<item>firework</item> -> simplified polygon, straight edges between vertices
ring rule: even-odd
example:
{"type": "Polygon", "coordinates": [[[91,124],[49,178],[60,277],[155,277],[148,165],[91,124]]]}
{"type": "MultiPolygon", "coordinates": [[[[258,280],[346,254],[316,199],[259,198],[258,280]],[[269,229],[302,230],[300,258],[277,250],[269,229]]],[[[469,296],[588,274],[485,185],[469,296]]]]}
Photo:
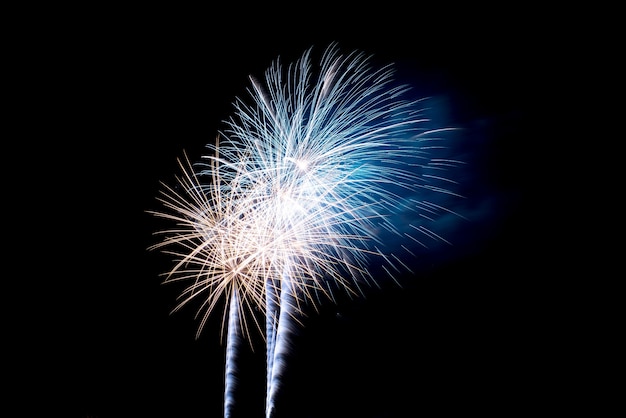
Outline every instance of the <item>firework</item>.
{"type": "Polygon", "coordinates": [[[432,151],[440,148],[441,134],[448,129],[429,129],[422,111],[423,101],[405,99],[410,86],[393,84],[393,67],[371,68],[369,57],[356,51],[343,56],[333,43],[323,53],[319,66],[313,65],[311,48],[285,70],[277,59],[266,72],[264,82],[251,78],[250,105],[237,98],[234,114],[216,144],[208,144],[207,164],[184,168],[179,183],[184,193],[166,187],[161,200],[169,212],[154,212],[176,222],[178,227],[163,232],[166,238],[154,248],[177,246],[183,250],[171,252],[178,260],[166,280],[192,280],[177,308],[203,294],[201,328],[220,298],[229,298],[227,363],[226,416],[234,393],[228,376],[235,373],[234,356],[241,331],[249,337],[245,312],[257,307],[265,313],[265,335],[267,346],[267,382],[266,415],[270,418],[281,385],[292,334],[303,305],[317,306],[324,298],[333,299],[333,289],[339,288],[357,296],[363,287],[377,282],[367,267],[378,262],[393,279],[393,272],[408,268],[402,260],[403,255],[384,251],[383,235],[422,244],[424,239],[443,239],[425,225],[447,210],[424,197],[432,193],[449,193],[443,171],[457,161],[432,158],[432,151]],[[416,214],[405,222],[395,219],[407,211],[416,214]]]}
{"type": "Polygon", "coordinates": [[[173,310],[177,310],[197,297],[202,300],[198,313],[202,315],[196,336],[202,331],[207,319],[222,298],[226,299],[229,315],[222,318],[222,338],[227,333],[224,407],[225,417],[229,417],[233,409],[238,373],[236,359],[243,335],[249,336],[249,328],[245,319],[254,315],[244,316],[245,311],[253,312],[256,307],[264,308],[265,281],[261,280],[270,273],[262,271],[265,267],[263,257],[256,257],[262,246],[258,240],[263,236],[253,229],[255,225],[242,220],[247,214],[234,193],[224,193],[230,189],[220,183],[225,180],[230,184],[237,182],[232,171],[222,169],[218,155],[212,161],[213,173],[210,184],[202,186],[188,161],[181,163],[182,175],[177,178],[177,187],[172,188],[165,185],[159,199],[166,209],[152,214],[174,222],[176,227],[158,232],[166,237],[150,249],[162,249],[176,260],[174,267],[167,273],[165,282],[192,281],[180,296],[180,302],[173,310]],[[165,249],[173,246],[179,249],[175,251],[165,249]]]}

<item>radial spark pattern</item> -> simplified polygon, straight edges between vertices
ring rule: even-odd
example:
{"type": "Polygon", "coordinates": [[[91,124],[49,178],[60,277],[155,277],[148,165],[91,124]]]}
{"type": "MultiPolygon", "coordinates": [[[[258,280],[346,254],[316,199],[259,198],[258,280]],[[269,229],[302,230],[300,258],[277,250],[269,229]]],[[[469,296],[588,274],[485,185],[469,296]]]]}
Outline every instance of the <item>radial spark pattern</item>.
{"type": "MultiPolygon", "coordinates": [[[[332,46],[326,50],[319,69],[313,69],[309,51],[285,72],[278,60],[266,72],[264,84],[252,79],[252,106],[237,100],[235,113],[223,135],[229,151],[228,161],[241,174],[238,191],[253,205],[264,230],[286,237],[276,243],[299,249],[297,258],[289,254],[285,259],[299,268],[297,286],[323,287],[320,280],[330,278],[347,287],[363,279],[372,279],[366,271],[371,259],[367,254],[376,254],[391,262],[380,249],[379,231],[391,232],[401,238],[407,238],[406,226],[393,216],[406,210],[420,212],[422,219],[431,218],[444,209],[425,200],[417,202],[406,197],[419,196],[420,192],[450,192],[439,185],[446,182],[442,171],[458,162],[431,158],[431,151],[442,146],[439,134],[448,129],[426,130],[423,125],[429,121],[421,115],[421,102],[404,99],[409,86],[393,86],[392,67],[372,70],[367,56],[357,52],[343,56],[332,46]]],[[[413,225],[413,230],[430,238],[438,236],[423,225],[413,225]]]]}
{"type": "MultiPolygon", "coordinates": [[[[443,239],[423,223],[404,219],[434,221],[439,214],[451,212],[427,197],[434,193],[452,194],[446,186],[455,183],[445,178],[445,170],[458,162],[433,157],[432,151],[442,147],[440,134],[448,129],[428,129],[427,119],[423,115],[423,101],[407,99],[408,86],[394,84],[392,66],[373,70],[368,56],[358,52],[342,55],[334,44],[324,51],[319,66],[313,66],[312,48],[286,70],[277,59],[267,71],[263,82],[251,78],[250,103],[237,99],[233,115],[215,144],[209,144],[204,164],[184,165],[177,189],[166,186],[160,199],[166,209],[154,214],[175,221],[177,227],[162,232],[165,238],[153,248],[178,247],[170,253],[178,259],[166,280],[192,280],[178,307],[197,297],[202,297],[202,317],[199,332],[220,298],[237,301],[240,312],[258,308],[266,313],[265,331],[268,353],[268,417],[274,407],[274,394],[278,391],[284,358],[286,337],[281,335],[281,329],[292,329],[283,322],[295,317],[301,304],[319,304],[322,296],[332,298],[332,289],[338,287],[356,295],[361,285],[375,282],[367,267],[378,262],[393,277],[393,272],[406,267],[401,255],[385,251],[381,236],[423,244],[423,240],[443,239]],[[281,297],[281,292],[289,291],[290,298],[281,297]],[[400,216],[413,211],[414,217],[400,216]]],[[[245,315],[229,315],[239,323],[227,325],[247,330],[245,315]]]]}

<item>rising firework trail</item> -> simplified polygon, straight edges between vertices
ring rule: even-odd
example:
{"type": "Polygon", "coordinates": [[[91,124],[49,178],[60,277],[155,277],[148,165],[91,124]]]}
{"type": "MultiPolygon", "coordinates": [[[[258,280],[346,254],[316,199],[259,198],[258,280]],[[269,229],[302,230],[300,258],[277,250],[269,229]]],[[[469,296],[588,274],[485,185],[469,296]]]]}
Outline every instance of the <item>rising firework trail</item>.
{"type": "MultiPolygon", "coordinates": [[[[272,418],[283,381],[292,338],[305,305],[317,306],[323,299],[333,300],[338,289],[354,295],[383,278],[371,276],[369,267],[376,262],[392,280],[397,272],[409,268],[403,260],[404,254],[385,248],[389,240],[425,245],[427,240],[443,240],[428,224],[450,211],[430,197],[434,194],[455,195],[447,186],[455,184],[444,175],[445,171],[459,162],[435,157],[447,128],[433,130],[424,114],[424,101],[406,99],[409,86],[394,84],[392,66],[374,69],[368,56],[356,51],[343,56],[334,43],[324,51],[319,66],[313,64],[311,48],[285,70],[278,59],[265,73],[264,83],[251,77],[250,104],[237,99],[234,113],[216,143],[208,145],[207,165],[186,168],[179,182],[183,193],[166,187],[161,200],[170,211],[154,213],[177,222],[178,227],[163,231],[165,239],[154,248],[176,245],[183,250],[171,252],[178,260],[166,280],[192,280],[178,308],[197,296],[203,297],[201,328],[221,297],[229,299],[225,405],[225,417],[231,414],[234,396],[235,356],[241,334],[249,337],[247,314],[256,307],[265,313],[265,333],[267,356],[266,416],[272,418]]],[[[399,246],[411,256],[410,244],[399,246]]]]}

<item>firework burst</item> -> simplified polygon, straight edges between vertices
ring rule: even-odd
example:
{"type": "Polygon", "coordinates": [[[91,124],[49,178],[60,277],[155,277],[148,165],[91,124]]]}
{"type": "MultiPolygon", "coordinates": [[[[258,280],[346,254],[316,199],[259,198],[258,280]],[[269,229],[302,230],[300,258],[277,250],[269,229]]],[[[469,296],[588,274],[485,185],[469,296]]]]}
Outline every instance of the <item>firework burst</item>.
{"type": "Polygon", "coordinates": [[[234,356],[239,338],[237,330],[249,337],[245,312],[260,308],[266,316],[265,335],[267,346],[267,417],[272,416],[285,368],[291,336],[303,304],[316,306],[325,298],[333,299],[334,288],[356,295],[364,285],[376,283],[368,268],[376,259],[392,279],[396,270],[408,269],[400,254],[384,251],[383,236],[424,244],[423,239],[443,239],[425,225],[448,210],[424,197],[432,193],[453,193],[441,185],[452,184],[442,173],[457,161],[432,158],[432,151],[442,147],[440,134],[448,129],[427,129],[422,100],[405,99],[410,86],[393,84],[393,67],[372,69],[369,57],[357,51],[343,56],[334,43],[323,52],[319,67],[313,65],[311,48],[285,70],[277,59],[265,74],[264,83],[251,77],[250,104],[237,99],[234,114],[216,144],[209,144],[210,154],[202,166],[181,165],[184,174],[178,180],[181,191],[166,186],[160,199],[168,211],[154,213],[177,223],[177,227],[163,232],[165,238],[152,248],[178,247],[180,251],[169,251],[178,260],[165,281],[192,280],[192,284],[184,291],[178,308],[197,296],[203,298],[199,332],[219,299],[228,298],[231,304],[228,317],[227,380],[224,415],[228,416],[233,392],[228,375],[235,373],[234,356]],[[413,221],[398,221],[399,213],[414,212],[413,221]]]}

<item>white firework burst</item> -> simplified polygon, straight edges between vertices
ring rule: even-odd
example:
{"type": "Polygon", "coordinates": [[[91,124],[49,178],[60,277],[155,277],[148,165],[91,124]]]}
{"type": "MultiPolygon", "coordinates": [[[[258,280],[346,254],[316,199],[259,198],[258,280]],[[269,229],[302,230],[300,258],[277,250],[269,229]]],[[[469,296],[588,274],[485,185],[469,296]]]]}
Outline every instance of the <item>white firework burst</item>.
{"type": "Polygon", "coordinates": [[[427,129],[422,100],[406,99],[409,86],[394,84],[392,66],[373,69],[368,56],[357,51],[343,56],[334,43],[323,52],[319,67],[314,67],[311,48],[285,70],[277,59],[265,74],[264,83],[251,77],[250,104],[237,99],[234,113],[216,144],[208,144],[207,164],[184,168],[179,182],[183,193],[167,187],[160,200],[169,211],[154,214],[175,221],[179,226],[163,232],[166,238],[152,248],[178,246],[179,250],[170,253],[179,258],[166,280],[193,280],[184,292],[179,307],[195,297],[204,295],[202,326],[220,298],[232,299],[229,328],[247,329],[244,311],[259,308],[266,313],[267,368],[267,417],[271,416],[279,389],[295,318],[302,303],[317,305],[322,295],[332,298],[332,287],[337,286],[351,294],[358,294],[360,286],[377,282],[367,269],[376,257],[390,275],[406,267],[401,255],[385,252],[381,237],[390,235],[399,240],[422,242],[412,231],[429,239],[444,239],[423,224],[398,221],[398,213],[414,210],[416,219],[436,220],[436,215],[451,212],[421,196],[432,193],[453,193],[440,184],[453,184],[443,173],[458,161],[432,158],[432,151],[442,147],[440,134],[450,129],[427,129]]]}

